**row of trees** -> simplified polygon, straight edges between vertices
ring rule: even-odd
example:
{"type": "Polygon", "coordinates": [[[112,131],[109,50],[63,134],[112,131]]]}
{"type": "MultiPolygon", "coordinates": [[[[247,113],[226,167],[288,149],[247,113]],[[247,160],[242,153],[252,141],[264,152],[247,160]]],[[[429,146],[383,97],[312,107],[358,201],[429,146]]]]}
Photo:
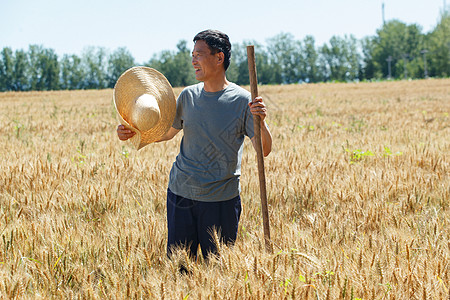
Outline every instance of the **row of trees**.
{"type": "MultiPolygon", "coordinates": [[[[227,72],[228,79],[242,85],[249,84],[246,54],[246,45],[255,44],[258,81],[263,84],[284,84],[305,82],[343,81],[366,80],[389,78],[403,78],[446,77],[450,76],[450,13],[443,13],[436,27],[430,33],[422,33],[421,27],[415,24],[409,25],[397,20],[390,21],[382,26],[375,35],[358,40],[352,36],[333,36],[328,43],[321,46],[316,45],[314,37],[308,35],[302,40],[296,40],[290,33],[281,33],[267,40],[265,46],[253,41],[233,45],[232,62],[227,72]]],[[[30,45],[28,51],[20,50],[13,51],[7,47],[0,52],[0,91],[56,90],[61,89],[95,89],[112,88],[122,72],[136,64],[135,59],[126,48],[119,48],[110,54],[105,48],[92,47],[86,48],[81,55],[65,55],[59,58],[53,50],[37,45],[30,45]]],[[[144,64],[160,71],[167,77],[173,86],[185,86],[196,82],[190,61],[190,50],[186,41],[179,41],[176,51],[161,51],[144,64]]]]}
{"type": "Polygon", "coordinates": [[[122,72],[135,64],[134,58],[126,48],[119,48],[109,55],[104,48],[89,47],[84,50],[82,56],[72,55],[64,55],[60,60],[53,49],[47,49],[39,45],[30,45],[27,53],[23,50],[17,50],[14,52],[9,48],[4,48],[0,54],[0,91],[56,90],[61,89],[101,89],[115,86],[115,82],[122,72]]]}

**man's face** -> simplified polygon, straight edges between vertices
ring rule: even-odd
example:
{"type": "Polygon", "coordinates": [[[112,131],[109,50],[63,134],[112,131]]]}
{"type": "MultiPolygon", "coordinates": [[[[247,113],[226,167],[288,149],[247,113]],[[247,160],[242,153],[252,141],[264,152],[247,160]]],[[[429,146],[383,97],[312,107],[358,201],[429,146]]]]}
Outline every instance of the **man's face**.
{"type": "Polygon", "coordinates": [[[220,63],[223,59],[221,60],[222,53],[212,54],[211,55],[211,51],[205,41],[199,39],[195,44],[192,54],[192,64],[195,70],[196,79],[200,81],[204,81],[215,77],[215,75],[219,73],[222,64],[220,63]]]}

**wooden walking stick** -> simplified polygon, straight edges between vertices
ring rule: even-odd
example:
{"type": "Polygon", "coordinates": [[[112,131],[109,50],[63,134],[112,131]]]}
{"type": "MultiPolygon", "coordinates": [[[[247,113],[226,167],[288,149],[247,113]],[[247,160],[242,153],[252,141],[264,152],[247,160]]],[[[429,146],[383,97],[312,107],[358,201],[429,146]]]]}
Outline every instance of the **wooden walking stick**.
{"type": "MultiPolygon", "coordinates": [[[[260,116],[254,114],[253,118],[254,122],[254,133],[257,156],[258,171],[259,177],[260,193],[263,222],[264,232],[265,245],[266,249],[269,253],[273,253],[272,245],[270,239],[270,230],[268,209],[266,189],[266,184],[264,166],[264,160],[261,137],[261,121],[260,116]]],[[[252,99],[258,98],[257,77],[255,59],[254,46],[247,46],[247,53],[249,74],[251,91],[251,95],[252,99]]]]}

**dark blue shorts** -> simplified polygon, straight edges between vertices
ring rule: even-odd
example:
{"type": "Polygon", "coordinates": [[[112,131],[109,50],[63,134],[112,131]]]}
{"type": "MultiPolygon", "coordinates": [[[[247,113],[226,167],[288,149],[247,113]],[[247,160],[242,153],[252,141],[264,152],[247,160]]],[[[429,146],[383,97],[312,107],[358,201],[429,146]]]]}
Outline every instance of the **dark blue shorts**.
{"type": "Polygon", "coordinates": [[[168,237],[167,252],[170,257],[172,247],[186,247],[192,257],[196,256],[199,244],[202,251],[203,257],[207,258],[209,253],[217,253],[217,248],[212,238],[211,233],[214,228],[217,232],[221,242],[231,245],[235,242],[237,236],[238,224],[241,212],[241,204],[240,195],[230,200],[217,202],[206,202],[191,200],[174,194],[168,188],[167,195],[167,211],[168,237]]]}

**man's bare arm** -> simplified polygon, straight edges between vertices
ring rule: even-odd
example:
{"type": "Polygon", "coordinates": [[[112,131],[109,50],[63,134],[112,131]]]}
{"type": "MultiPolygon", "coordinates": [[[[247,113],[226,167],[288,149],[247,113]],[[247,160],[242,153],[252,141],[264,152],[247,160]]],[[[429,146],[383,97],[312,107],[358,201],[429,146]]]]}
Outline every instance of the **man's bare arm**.
{"type": "MultiPolygon", "coordinates": [[[[261,124],[261,138],[264,158],[270,154],[272,147],[272,137],[269,129],[265,121],[267,114],[267,109],[263,101],[262,97],[256,97],[253,101],[249,103],[251,114],[260,116],[261,124]]],[[[254,136],[251,140],[254,148],[256,149],[256,141],[254,136]]]]}
{"type": "MultiPolygon", "coordinates": [[[[135,135],[135,132],[132,131],[126,128],[122,125],[118,125],[117,130],[118,138],[123,141],[125,141],[129,139],[135,135]]],[[[169,140],[173,138],[180,130],[179,130],[172,127],[156,142],[160,142],[169,140]]]]}
{"type": "MultiPolygon", "coordinates": [[[[261,137],[263,153],[264,157],[268,156],[270,154],[272,147],[272,137],[268,127],[265,121],[261,121],[261,137]]],[[[255,150],[256,150],[256,141],[255,136],[251,138],[252,144],[255,150]]]]}
{"type": "Polygon", "coordinates": [[[161,142],[169,140],[173,138],[180,130],[181,129],[176,129],[172,127],[161,137],[162,138],[156,141],[157,142],[161,142]]]}

